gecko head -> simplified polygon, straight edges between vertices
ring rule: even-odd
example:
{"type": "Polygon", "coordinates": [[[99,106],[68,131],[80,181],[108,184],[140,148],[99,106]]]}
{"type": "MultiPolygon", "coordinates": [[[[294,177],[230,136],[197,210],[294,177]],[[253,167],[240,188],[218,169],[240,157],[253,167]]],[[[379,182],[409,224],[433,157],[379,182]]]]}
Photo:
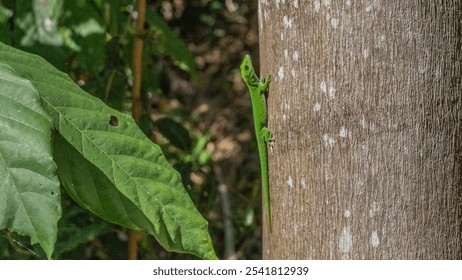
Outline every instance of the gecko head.
{"type": "Polygon", "coordinates": [[[244,80],[247,82],[248,80],[254,72],[254,71],[251,59],[249,55],[247,54],[246,54],[243,59],[242,64],[241,62],[240,68],[241,74],[244,80]]]}

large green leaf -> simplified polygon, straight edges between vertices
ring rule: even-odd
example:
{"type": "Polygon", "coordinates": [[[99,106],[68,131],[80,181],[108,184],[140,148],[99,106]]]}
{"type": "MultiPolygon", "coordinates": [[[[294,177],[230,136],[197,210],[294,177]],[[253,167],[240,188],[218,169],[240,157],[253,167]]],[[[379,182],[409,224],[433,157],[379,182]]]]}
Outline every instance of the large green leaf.
{"type": "Polygon", "coordinates": [[[76,202],[108,221],[119,224],[126,227],[138,230],[149,229],[152,231],[152,225],[140,209],[136,207],[133,203],[114,187],[112,183],[99,168],[92,164],[59,134],[57,134],[53,142],[53,147],[56,161],[59,167],[58,172],[59,177],[66,191],[76,202]]]}
{"type": "Polygon", "coordinates": [[[7,46],[0,43],[0,62],[10,65],[17,73],[31,82],[41,96],[43,106],[51,117],[57,133],[54,144],[59,175],[63,185],[72,197],[82,206],[109,221],[135,229],[140,229],[152,234],[166,250],[191,253],[206,259],[215,259],[216,257],[208,231],[208,225],[195,207],[181,182],[180,175],[169,165],[159,147],[155,145],[144,135],[130,116],[111,109],[100,100],[84,92],[66,75],[58,71],[42,59],[7,46]]]}
{"type": "Polygon", "coordinates": [[[57,236],[57,222],[61,215],[61,207],[59,193],[59,183],[56,173],[56,166],[52,159],[51,143],[52,127],[52,122],[50,118],[41,106],[39,94],[32,84],[27,80],[21,77],[9,66],[0,62],[0,204],[0,229],[6,228],[20,234],[30,236],[32,243],[40,243],[49,259],[53,251],[57,236]]]}

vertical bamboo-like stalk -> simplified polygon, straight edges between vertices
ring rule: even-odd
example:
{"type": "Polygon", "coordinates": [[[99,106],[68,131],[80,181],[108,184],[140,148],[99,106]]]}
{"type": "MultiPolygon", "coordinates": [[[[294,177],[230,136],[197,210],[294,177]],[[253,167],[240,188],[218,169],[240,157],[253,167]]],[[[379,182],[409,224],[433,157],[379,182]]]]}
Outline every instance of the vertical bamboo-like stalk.
{"type": "MultiPolygon", "coordinates": [[[[146,8],[146,0],[137,0],[136,11],[136,35],[134,39],[134,44],[132,60],[133,88],[132,86],[132,116],[138,124],[140,118],[142,109],[141,98],[141,90],[142,68],[143,40],[142,34],[143,36],[146,8]]],[[[137,259],[138,253],[138,241],[142,238],[143,234],[129,229],[128,242],[128,259],[133,260],[137,259]]]]}
{"type": "Polygon", "coordinates": [[[144,26],[145,22],[146,4],[146,0],[138,0],[136,8],[136,35],[134,38],[134,44],[132,60],[133,88],[132,86],[132,115],[136,122],[138,122],[141,115],[142,106],[141,105],[141,96],[140,89],[141,91],[142,68],[142,63],[143,45],[144,43],[143,38],[144,26]]]}

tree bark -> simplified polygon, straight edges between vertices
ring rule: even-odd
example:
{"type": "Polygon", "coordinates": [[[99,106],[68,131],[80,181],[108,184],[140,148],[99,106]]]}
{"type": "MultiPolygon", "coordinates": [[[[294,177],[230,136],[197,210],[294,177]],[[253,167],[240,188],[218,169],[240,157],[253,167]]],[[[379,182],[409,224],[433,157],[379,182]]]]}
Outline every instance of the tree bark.
{"type": "Polygon", "coordinates": [[[461,0],[438,1],[353,1],[309,0],[279,1],[260,0],[259,7],[260,50],[263,75],[273,74],[268,100],[269,128],[276,140],[269,152],[269,163],[272,223],[272,231],[264,227],[263,254],[264,259],[462,259],[462,137],[461,0]]]}

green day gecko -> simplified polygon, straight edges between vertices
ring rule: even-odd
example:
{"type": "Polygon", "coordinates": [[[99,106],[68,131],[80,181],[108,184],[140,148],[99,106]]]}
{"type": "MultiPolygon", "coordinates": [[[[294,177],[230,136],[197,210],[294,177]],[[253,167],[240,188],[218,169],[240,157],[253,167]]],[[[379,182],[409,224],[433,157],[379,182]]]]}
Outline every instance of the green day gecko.
{"type": "Polygon", "coordinates": [[[249,55],[245,55],[240,66],[241,75],[247,86],[250,92],[253,114],[254,123],[258,149],[259,153],[261,172],[265,203],[267,222],[271,231],[271,222],[270,199],[268,173],[268,161],[267,144],[271,144],[272,140],[272,136],[267,127],[267,113],[266,94],[271,78],[269,74],[266,80],[267,81],[259,79],[254,70],[251,59],[249,55]]]}

